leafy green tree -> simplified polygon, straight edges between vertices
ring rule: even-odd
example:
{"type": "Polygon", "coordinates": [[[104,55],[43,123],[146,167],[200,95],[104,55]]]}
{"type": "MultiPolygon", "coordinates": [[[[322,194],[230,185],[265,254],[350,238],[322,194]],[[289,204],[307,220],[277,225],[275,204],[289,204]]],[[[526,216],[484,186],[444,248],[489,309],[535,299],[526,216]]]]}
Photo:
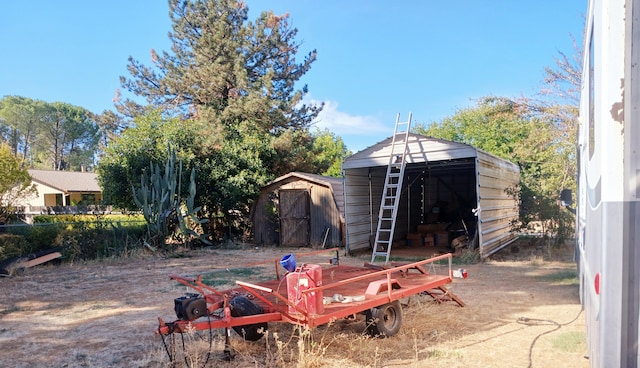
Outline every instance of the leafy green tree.
{"type": "Polygon", "coordinates": [[[582,73],[583,50],[581,42],[577,42],[575,38],[571,36],[573,43],[573,53],[569,55],[560,51],[554,59],[555,66],[549,66],[545,68],[544,85],[540,93],[557,104],[576,108],[575,112],[577,113],[577,109],[579,105],[582,73]]]}
{"type": "Polygon", "coordinates": [[[416,131],[423,134],[452,141],[466,143],[509,160],[514,160],[514,151],[517,145],[530,134],[531,130],[529,124],[527,106],[526,102],[519,102],[491,96],[481,99],[475,107],[458,110],[453,116],[444,119],[438,123],[433,123],[427,127],[420,125],[416,126],[416,131]]]}
{"type": "Polygon", "coordinates": [[[111,141],[105,149],[104,154],[99,163],[97,169],[100,184],[103,190],[104,202],[120,208],[133,210],[137,208],[133,200],[133,193],[132,188],[139,188],[141,175],[151,164],[167,161],[167,146],[173,147],[179,160],[188,168],[193,167],[193,160],[202,139],[201,130],[194,121],[183,121],[177,118],[169,119],[164,119],[159,111],[150,111],[145,115],[136,117],[132,126],[124,131],[121,135],[111,141]]]}
{"type": "Polygon", "coordinates": [[[31,178],[27,170],[22,167],[20,162],[14,155],[10,146],[0,143],[0,172],[3,172],[0,176],[0,223],[6,223],[19,212],[17,205],[18,201],[22,199],[27,199],[37,194],[35,184],[31,184],[31,178]]]}
{"type": "Polygon", "coordinates": [[[513,224],[517,229],[526,228],[534,221],[542,223],[548,235],[554,236],[557,242],[563,241],[570,232],[571,222],[566,212],[557,205],[557,198],[562,189],[570,186],[575,177],[571,174],[575,164],[572,144],[558,127],[561,116],[558,112],[527,99],[513,100],[505,98],[485,97],[474,107],[463,109],[439,123],[432,123],[429,127],[417,126],[417,132],[435,137],[469,144],[518,164],[521,170],[520,188],[508,188],[511,194],[518,197],[521,203],[519,224],[513,224]]]}
{"type": "Polygon", "coordinates": [[[109,110],[105,110],[102,114],[92,114],[91,119],[95,121],[100,132],[100,138],[99,149],[102,150],[124,130],[126,123],[121,115],[109,110]]]}
{"type": "MultiPolygon", "coordinates": [[[[168,160],[166,146],[170,145],[175,148],[178,159],[182,162],[186,169],[196,169],[195,184],[199,189],[195,200],[205,213],[215,220],[210,230],[222,237],[230,223],[239,220],[230,214],[234,210],[243,212],[248,211],[248,204],[253,196],[268,179],[266,170],[259,157],[259,153],[267,143],[258,134],[252,139],[236,140],[232,139],[218,149],[203,151],[204,142],[203,128],[197,121],[174,118],[167,119],[158,111],[151,111],[145,115],[134,118],[134,124],[108,145],[98,167],[99,178],[103,191],[105,202],[121,208],[136,209],[132,192],[140,187],[140,176],[153,164],[168,160]]],[[[238,133],[247,137],[251,135],[251,130],[238,133]]],[[[187,178],[181,178],[183,183],[187,183],[187,178]]],[[[181,188],[185,193],[187,188],[181,188]]]]}
{"type": "Polygon", "coordinates": [[[313,164],[314,167],[317,172],[323,175],[337,177],[342,177],[342,163],[346,157],[350,156],[352,152],[348,150],[341,137],[337,136],[326,128],[322,130],[317,129],[313,134],[313,146],[312,150],[314,159],[313,164]]]}
{"type": "Polygon", "coordinates": [[[550,220],[541,222],[546,232],[555,235],[554,244],[560,244],[566,239],[574,235],[575,218],[570,212],[559,207],[558,200],[562,189],[571,189],[575,192],[577,184],[577,156],[576,147],[578,127],[578,118],[581,84],[583,51],[580,43],[572,35],[573,45],[573,53],[569,55],[559,51],[558,56],[554,58],[554,66],[545,68],[544,85],[540,92],[542,98],[529,103],[529,109],[537,112],[543,119],[550,122],[553,126],[547,140],[553,142],[547,155],[546,167],[548,171],[556,173],[540,182],[523,186],[521,193],[523,211],[521,224],[526,224],[539,213],[541,218],[550,220]]]}
{"type": "Polygon", "coordinates": [[[196,157],[194,165],[197,171],[197,187],[207,191],[207,195],[199,196],[199,202],[210,216],[210,231],[214,240],[220,240],[233,235],[230,231],[243,231],[249,226],[247,216],[249,212],[251,203],[263,185],[274,177],[263,163],[260,153],[267,149],[268,142],[259,134],[252,135],[248,132],[244,132],[246,138],[242,140],[230,140],[219,149],[207,151],[205,155],[196,157]]]}
{"type": "Polygon", "coordinates": [[[5,96],[0,102],[0,117],[4,133],[3,140],[9,144],[15,157],[20,157],[21,162],[28,161],[31,157],[31,148],[38,134],[42,129],[42,117],[44,110],[44,103],[42,102],[19,96],[5,96]]]}
{"type": "Polygon", "coordinates": [[[96,123],[91,119],[93,115],[83,108],[60,102],[44,105],[42,112],[42,118],[41,130],[38,135],[39,139],[36,146],[41,154],[39,165],[56,170],[68,170],[79,171],[84,166],[93,166],[95,152],[100,139],[100,132],[96,123]]]}
{"type": "Polygon", "coordinates": [[[561,177],[564,188],[572,189],[575,193],[577,172],[577,156],[576,147],[578,128],[578,119],[581,85],[583,50],[580,42],[576,42],[572,35],[573,45],[573,52],[570,56],[560,52],[558,57],[554,58],[555,66],[545,68],[544,87],[541,91],[542,101],[538,103],[540,111],[554,122],[557,134],[556,138],[563,147],[562,152],[566,155],[569,166],[565,168],[564,173],[561,177]]]}
{"type": "MultiPolygon", "coordinates": [[[[254,22],[248,21],[248,9],[241,0],[169,0],[170,14],[173,25],[169,37],[173,45],[170,53],[151,51],[153,66],[147,66],[130,57],[128,68],[132,78],[121,77],[122,87],[161,111],[163,118],[177,118],[197,126],[198,146],[191,151],[194,155],[191,165],[196,168],[196,180],[198,187],[198,202],[213,220],[211,226],[230,227],[238,212],[244,214],[261,186],[278,175],[294,170],[306,170],[312,167],[312,139],[308,128],[323,106],[309,106],[301,103],[308,87],[297,88],[298,81],[310,68],[317,55],[313,50],[300,62],[295,61],[300,46],[295,40],[298,31],[289,25],[288,15],[277,16],[270,12],[263,12],[254,22]]],[[[148,108],[129,98],[120,98],[115,106],[122,115],[132,117],[144,115],[148,108]]]]}
{"type": "Polygon", "coordinates": [[[52,103],[16,96],[6,96],[0,102],[0,132],[3,138],[11,147],[14,156],[19,158],[26,166],[46,168],[57,170],[72,170],[79,171],[82,166],[93,166],[95,152],[100,138],[100,132],[92,116],[86,109],[61,102],[52,103]]]}

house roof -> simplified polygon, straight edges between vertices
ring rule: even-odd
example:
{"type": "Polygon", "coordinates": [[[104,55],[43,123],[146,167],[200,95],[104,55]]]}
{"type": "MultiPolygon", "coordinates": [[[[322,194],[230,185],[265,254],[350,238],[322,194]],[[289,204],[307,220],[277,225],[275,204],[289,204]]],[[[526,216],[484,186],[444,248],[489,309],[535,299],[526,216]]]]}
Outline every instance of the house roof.
{"type": "Polygon", "coordinates": [[[101,192],[101,189],[98,183],[98,178],[96,173],[88,172],[78,172],[28,169],[28,171],[33,181],[53,188],[65,192],[101,192]]]}

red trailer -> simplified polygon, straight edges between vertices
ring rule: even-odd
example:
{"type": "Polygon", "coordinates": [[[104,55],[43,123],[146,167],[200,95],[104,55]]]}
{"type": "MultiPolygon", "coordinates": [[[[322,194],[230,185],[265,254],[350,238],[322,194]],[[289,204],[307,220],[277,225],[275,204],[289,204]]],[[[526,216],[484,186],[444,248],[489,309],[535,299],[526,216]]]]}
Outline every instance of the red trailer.
{"type": "Polygon", "coordinates": [[[338,248],[298,255],[298,258],[330,252],[336,252],[327,264],[301,264],[282,275],[281,260],[273,260],[275,267],[275,279],[254,284],[236,280],[236,287],[221,292],[203,283],[201,277],[192,278],[170,275],[170,280],[175,280],[197,291],[174,300],[174,308],[178,319],[172,322],[166,322],[159,318],[159,326],[155,333],[162,335],[191,331],[225,328],[228,346],[229,328],[233,329],[247,340],[257,340],[261,338],[269,322],[284,322],[311,327],[315,327],[342,318],[352,318],[358,314],[365,314],[368,334],[387,337],[397,334],[402,324],[402,310],[399,299],[422,293],[432,296],[439,302],[450,300],[464,307],[463,302],[444,286],[452,282],[453,277],[451,253],[412,263],[392,263],[381,265],[366,263],[361,267],[339,265],[338,248]]]}

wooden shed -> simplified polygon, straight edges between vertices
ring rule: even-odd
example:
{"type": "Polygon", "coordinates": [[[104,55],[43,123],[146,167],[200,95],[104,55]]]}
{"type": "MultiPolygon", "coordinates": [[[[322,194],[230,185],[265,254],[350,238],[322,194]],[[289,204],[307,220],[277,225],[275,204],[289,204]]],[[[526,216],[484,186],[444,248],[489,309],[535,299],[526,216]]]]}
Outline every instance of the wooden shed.
{"type": "MultiPolygon", "coordinates": [[[[404,175],[392,244],[429,246],[450,245],[454,239],[467,236],[470,246],[479,247],[481,257],[486,257],[516,240],[518,235],[511,231],[511,221],[518,218],[519,210],[517,201],[507,190],[518,187],[520,167],[510,162],[465,144],[409,133],[408,138],[408,151],[404,175]]],[[[347,252],[370,248],[377,229],[378,216],[387,167],[390,161],[392,138],[390,137],[347,158],[343,163],[347,252]]]]}
{"type": "Polygon", "coordinates": [[[284,246],[320,246],[331,247],[343,245],[344,223],[344,212],[343,179],[299,172],[292,172],[276,179],[262,188],[259,197],[254,203],[250,216],[253,224],[253,235],[255,244],[276,244],[284,246]]]}

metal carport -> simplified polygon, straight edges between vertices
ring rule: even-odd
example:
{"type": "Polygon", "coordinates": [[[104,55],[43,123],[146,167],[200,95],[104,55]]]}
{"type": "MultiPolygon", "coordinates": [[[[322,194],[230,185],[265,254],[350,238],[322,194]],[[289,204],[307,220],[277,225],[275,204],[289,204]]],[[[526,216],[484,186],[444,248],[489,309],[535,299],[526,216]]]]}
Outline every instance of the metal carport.
{"type": "MultiPolygon", "coordinates": [[[[518,216],[518,206],[516,198],[508,192],[508,188],[515,189],[519,183],[519,169],[517,165],[469,145],[410,133],[408,137],[408,152],[393,242],[402,242],[418,225],[441,222],[450,222],[453,231],[467,231],[471,239],[476,235],[474,244],[479,247],[480,255],[484,258],[516,240],[517,234],[511,231],[511,224],[518,216]]],[[[375,234],[386,170],[392,150],[390,137],[347,158],[343,163],[346,234],[346,249],[349,252],[371,248],[371,236],[375,234]]]]}

